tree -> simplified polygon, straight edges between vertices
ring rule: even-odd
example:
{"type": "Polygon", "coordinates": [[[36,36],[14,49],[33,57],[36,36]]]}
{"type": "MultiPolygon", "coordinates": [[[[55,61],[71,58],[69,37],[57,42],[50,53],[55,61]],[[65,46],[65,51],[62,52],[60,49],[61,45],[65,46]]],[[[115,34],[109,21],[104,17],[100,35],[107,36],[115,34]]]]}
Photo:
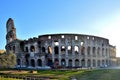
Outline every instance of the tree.
{"type": "Polygon", "coordinates": [[[0,56],[0,67],[3,68],[13,68],[16,64],[16,55],[12,52],[8,52],[10,53],[5,53],[1,55],[0,56]]]}

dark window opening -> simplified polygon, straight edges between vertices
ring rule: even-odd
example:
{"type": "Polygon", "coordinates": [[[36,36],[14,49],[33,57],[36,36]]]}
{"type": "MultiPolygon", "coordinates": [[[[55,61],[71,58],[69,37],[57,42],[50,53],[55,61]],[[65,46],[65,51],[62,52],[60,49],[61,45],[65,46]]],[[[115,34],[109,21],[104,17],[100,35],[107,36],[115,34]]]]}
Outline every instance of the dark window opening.
{"type": "Polygon", "coordinates": [[[20,47],[23,52],[24,50],[24,42],[20,42],[20,47]]]}
{"type": "Polygon", "coordinates": [[[65,53],[65,46],[61,46],[61,52],[64,53],[65,53]]]}
{"type": "Polygon", "coordinates": [[[31,46],[30,49],[31,52],[34,52],[35,51],[35,47],[33,46],[31,46]]]}
{"type": "Polygon", "coordinates": [[[79,47],[77,46],[76,46],[74,48],[75,53],[79,54],[78,53],[79,51],[79,47]]]}
{"type": "Polygon", "coordinates": [[[31,59],[31,66],[34,67],[35,67],[35,60],[33,59],[31,59]]]}
{"type": "Polygon", "coordinates": [[[81,47],[81,55],[85,55],[85,47],[81,47]]]}
{"type": "Polygon", "coordinates": [[[72,54],[72,46],[68,46],[68,54],[72,54]]]}
{"type": "Polygon", "coordinates": [[[54,48],[55,54],[59,54],[59,49],[56,45],[54,48]]]}
{"type": "Polygon", "coordinates": [[[25,51],[28,52],[28,47],[25,47],[25,51]]]}
{"type": "Polygon", "coordinates": [[[45,52],[45,47],[42,47],[42,52],[46,53],[45,52]]]}
{"type": "Polygon", "coordinates": [[[42,66],[42,61],[43,60],[39,59],[37,60],[38,66],[42,66]]]}

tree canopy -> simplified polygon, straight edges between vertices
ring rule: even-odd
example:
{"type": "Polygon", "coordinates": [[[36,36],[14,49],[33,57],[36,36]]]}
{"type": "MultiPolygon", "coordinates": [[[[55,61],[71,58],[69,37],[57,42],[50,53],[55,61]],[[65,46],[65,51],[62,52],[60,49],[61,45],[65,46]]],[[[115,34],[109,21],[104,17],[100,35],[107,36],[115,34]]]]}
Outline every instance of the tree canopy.
{"type": "Polygon", "coordinates": [[[16,56],[13,52],[9,52],[9,53],[4,52],[4,54],[1,54],[0,57],[0,68],[13,68],[16,64],[16,56]]]}

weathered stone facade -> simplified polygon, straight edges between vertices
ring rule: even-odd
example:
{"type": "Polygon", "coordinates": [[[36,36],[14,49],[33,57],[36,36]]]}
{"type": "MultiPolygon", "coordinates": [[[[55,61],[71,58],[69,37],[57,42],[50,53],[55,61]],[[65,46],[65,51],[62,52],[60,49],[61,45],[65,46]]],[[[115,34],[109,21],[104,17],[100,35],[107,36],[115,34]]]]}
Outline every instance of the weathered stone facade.
{"type": "Polygon", "coordinates": [[[8,51],[12,51],[16,54],[17,58],[17,65],[20,67],[26,67],[39,68],[43,68],[47,66],[52,66],[57,67],[55,66],[70,67],[80,67],[78,66],[87,67],[93,67],[108,66],[112,66],[116,63],[112,60],[116,59],[116,47],[109,44],[109,40],[104,38],[90,35],[76,34],[53,34],[41,35],[37,37],[39,38],[34,37],[27,40],[21,40],[17,39],[16,34],[16,29],[15,29],[13,20],[10,18],[7,22],[6,26],[7,30],[6,41],[7,39],[6,49],[7,53],[8,51]]]}

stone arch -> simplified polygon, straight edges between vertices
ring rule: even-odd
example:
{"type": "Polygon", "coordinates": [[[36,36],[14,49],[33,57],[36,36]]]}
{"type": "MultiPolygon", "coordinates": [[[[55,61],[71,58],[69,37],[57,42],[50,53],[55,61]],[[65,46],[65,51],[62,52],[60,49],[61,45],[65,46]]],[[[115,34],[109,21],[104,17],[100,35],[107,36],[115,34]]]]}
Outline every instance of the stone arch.
{"type": "Polygon", "coordinates": [[[97,66],[100,67],[100,60],[97,61],[97,66]]]}
{"type": "Polygon", "coordinates": [[[75,46],[74,47],[75,54],[78,54],[79,52],[79,47],[77,45],[75,46]]]}
{"type": "Polygon", "coordinates": [[[33,59],[31,59],[31,66],[34,67],[35,67],[35,60],[33,59]]]}
{"type": "Polygon", "coordinates": [[[17,47],[13,46],[13,51],[15,54],[15,50],[16,48],[17,47]]]}
{"type": "Polygon", "coordinates": [[[63,45],[62,47],[61,45],[61,53],[65,53],[66,49],[67,48],[63,45]]]}
{"type": "Polygon", "coordinates": [[[53,62],[52,59],[48,59],[47,64],[47,66],[53,66],[53,62]]]}
{"type": "Polygon", "coordinates": [[[90,67],[91,67],[91,60],[89,58],[87,61],[87,66],[90,67]]]}
{"type": "Polygon", "coordinates": [[[62,59],[61,62],[61,66],[65,66],[66,64],[66,63],[65,59],[62,59]]]}
{"type": "Polygon", "coordinates": [[[79,65],[79,59],[76,59],[75,62],[75,66],[78,67],[79,65]]]}
{"type": "Polygon", "coordinates": [[[92,52],[93,57],[96,57],[96,48],[94,46],[92,52]]]}
{"type": "Polygon", "coordinates": [[[100,57],[100,48],[98,46],[97,52],[97,56],[100,57]]]}
{"type": "Polygon", "coordinates": [[[85,47],[81,46],[81,55],[85,55],[85,47]]]}
{"type": "Polygon", "coordinates": [[[104,58],[104,48],[102,48],[102,55],[104,58]]]}
{"type": "Polygon", "coordinates": [[[21,60],[19,59],[17,59],[17,65],[21,65],[21,60]]]}
{"type": "Polygon", "coordinates": [[[72,59],[69,59],[68,64],[69,67],[72,67],[72,59]]]}
{"type": "Polygon", "coordinates": [[[42,52],[45,53],[45,47],[42,47],[42,52]]]}
{"type": "Polygon", "coordinates": [[[35,47],[33,46],[34,45],[30,46],[30,51],[33,52],[35,51],[35,47]]]}
{"type": "Polygon", "coordinates": [[[59,48],[60,47],[56,46],[54,48],[55,56],[57,54],[58,56],[59,52],[59,48]]]}
{"type": "Polygon", "coordinates": [[[90,52],[91,50],[89,46],[87,48],[87,55],[90,56],[90,52]]]}
{"type": "Polygon", "coordinates": [[[106,61],[102,60],[102,64],[104,67],[105,63],[105,62],[106,61]]]}
{"type": "Polygon", "coordinates": [[[25,57],[26,66],[29,66],[29,60],[30,54],[26,54],[25,57]]]}
{"type": "Polygon", "coordinates": [[[108,50],[106,48],[106,56],[108,56],[108,50]]]}
{"type": "Polygon", "coordinates": [[[57,66],[59,65],[59,61],[56,57],[55,61],[54,65],[55,63],[55,66],[57,66]]]}
{"type": "Polygon", "coordinates": [[[69,45],[68,48],[68,55],[72,55],[72,46],[69,45]]]}
{"type": "Polygon", "coordinates": [[[25,51],[28,52],[29,51],[28,48],[29,47],[25,47],[25,51]]]}
{"type": "Polygon", "coordinates": [[[110,60],[106,60],[106,65],[110,64],[107,62],[110,60]]]}
{"type": "Polygon", "coordinates": [[[37,65],[40,66],[42,66],[42,60],[40,59],[37,60],[37,65]]]}
{"type": "Polygon", "coordinates": [[[81,62],[82,67],[85,67],[85,59],[82,59],[81,62]]]}
{"type": "Polygon", "coordinates": [[[93,59],[93,67],[96,67],[96,61],[97,60],[93,59]]]}

